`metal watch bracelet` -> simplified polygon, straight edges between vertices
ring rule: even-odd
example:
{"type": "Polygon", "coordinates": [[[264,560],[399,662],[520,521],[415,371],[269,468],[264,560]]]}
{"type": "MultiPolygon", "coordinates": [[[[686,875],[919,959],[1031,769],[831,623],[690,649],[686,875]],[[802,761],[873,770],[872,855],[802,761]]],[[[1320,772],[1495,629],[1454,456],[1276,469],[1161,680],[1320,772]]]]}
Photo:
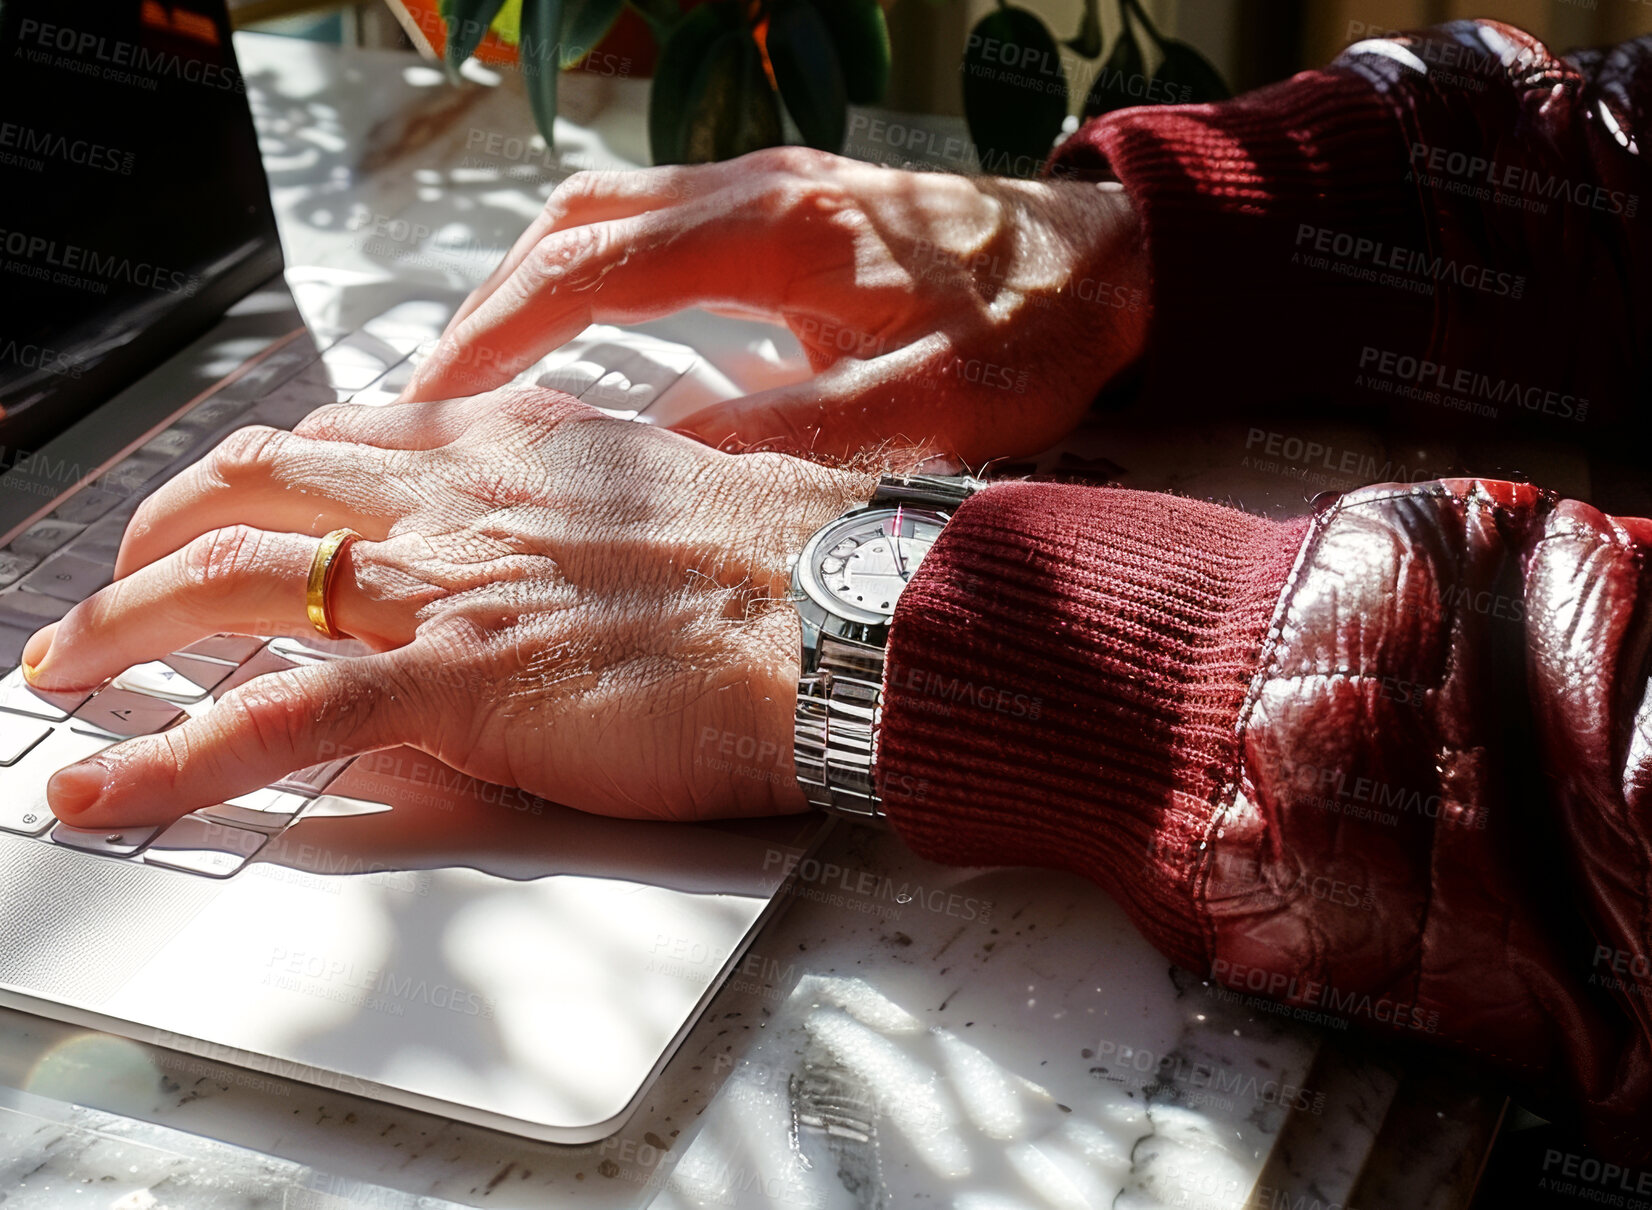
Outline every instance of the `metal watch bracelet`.
{"type": "MultiPolygon", "coordinates": [[[[878,731],[881,721],[887,625],[868,625],[834,617],[799,593],[799,607],[804,623],[804,656],[794,723],[794,760],[798,781],[808,801],[817,808],[870,823],[887,825],[876,785],[878,731]]],[[[900,504],[934,511],[942,520],[984,484],[970,477],[918,476],[884,476],[870,502],[847,515],[900,504]]]]}
{"type": "Polygon", "coordinates": [[[869,822],[884,821],[873,777],[881,703],[885,654],[882,647],[824,634],[820,640],[817,669],[800,677],[794,732],[794,760],[798,781],[807,799],[815,807],[869,822]]]}

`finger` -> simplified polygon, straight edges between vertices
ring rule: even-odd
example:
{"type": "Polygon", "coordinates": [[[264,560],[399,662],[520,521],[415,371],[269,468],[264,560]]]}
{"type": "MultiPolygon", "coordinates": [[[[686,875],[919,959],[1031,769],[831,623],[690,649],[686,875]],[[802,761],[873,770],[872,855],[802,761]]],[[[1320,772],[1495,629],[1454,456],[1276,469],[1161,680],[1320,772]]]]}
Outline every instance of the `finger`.
{"type": "Polygon", "coordinates": [[[401,478],[405,460],[398,452],[338,442],[319,441],[263,426],[253,426],[232,432],[211,453],[156,490],[141,505],[128,526],[113,572],[119,578],[174,551],[205,532],[240,524],[318,536],[339,527],[349,527],[372,539],[381,538],[418,503],[401,478]]]}
{"type": "Polygon", "coordinates": [[[742,193],[731,189],[692,202],[610,222],[554,232],[536,244],[506,281],[446,336],[423,362],[401,396],[403,401],[459,397],[500,386],[595,321],[634,324],[693,306],[740,309],[744,314],[777,318],[800,282],[808,282],[808,311],[840,317],[886,303],[873,287],[855,283],[852,224],[831,225],[831,217],[805,207],[787,208],[762,191],[742,193]]]}
{"type": "Polygon", "coordinates": [[[163,733],[129,740],[55,774],[47,786],[52,812],[72,826],[85,828],[166,824],[187,813],[260,788],[297,769],[420,738],[426,723],[419,678],[409,673],[414,661],[402,652],[329,661],[257,677],[234,689],[207,712],[163,733]]]}
{"type": "MultiPolygon", "coordinates": [[[[306,582],[318,545],[315,537],[236,526],[203,534],[172,554],[140,568],[76,605],[43,641],[30,640],[31,684],[43,689],[88,690],[130,666],[165,655],[203,637],[221,632],[303,635],[315,633],[306,614],[306,582]]],[[[364,541],[351,542],[339,553],[328,602],[336,628],[381,649],[408,643],[417,625],[417,610],[438,592],[402,569],[401,544],[364,541]]]]}
{"type": "Polygon", "coordinates": [[[293,434],[306,439],[354,444],[404,451],[426,451],[440,448],[458,439],[486,408],[474,398],[449,400],[435,400],[391,406],[372,406],[343,403],[324,406],[312,412],[294,427],[293,434]]]}
{"type": "Polygon", "coordinates": [[[556,188],[543,208],[484,282],[472,291],[446,326],[444,336],[450,333],[513,274],[537,243],[556,230],[628,217],[682,201],[700,191],[719,186],[723,175],[720,164],[687,166],[664,166],[640,171],[585,171],[574,174],[556,188]]]}

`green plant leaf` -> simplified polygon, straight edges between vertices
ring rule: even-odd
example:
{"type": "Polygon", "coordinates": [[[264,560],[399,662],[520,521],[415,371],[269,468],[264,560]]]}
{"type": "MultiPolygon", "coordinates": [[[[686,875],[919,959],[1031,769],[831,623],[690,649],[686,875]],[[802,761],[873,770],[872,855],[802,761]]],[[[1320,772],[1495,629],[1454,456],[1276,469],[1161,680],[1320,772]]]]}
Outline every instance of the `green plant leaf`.
{"type": "Polygon", "coordinates": [[[447,27],[444,51],[444,59],[450,75],[456,77],[461,65],[472,56],[486,34],[489,27],[503,5],[504,0],[449,0],[447,27]]]}
{"type": "Polygon", "coordinates": [[[617,19],[623,7],[623,0],[564,0],[561,33],[560,60],[562,68],[572,67],[588,55],[591,51],[607,34],[617,19]]]}
{"type": "Polygon", "coordinates": [[[1067,113],[1067,82],[1056,42],[1041,20],[1027,10],[1006,5],[982,18],[970,33],[964,57],[963,98],[967,123],[984,171],[999,175],[1030,176],[1037,172],[1049,154],[1067,113]]]}
{"type": "MultiPolygon", "coordinates": [[[[1102,28],[1099,15],[1099,0],[1084,0],[1084,10],[1079,30],[1073,38],[1066,40],[1065,44],[1081,56],[1088,59],[1097,58],[1102,52],[1104,44],[1102,28]]],[[[1121,4],[1120,9],[1121,17],[1124,11],[1121,4]]],[[[1124,30],[1128,33],[1127,22],[1124,30]]]]}
{"type": "Polygon", "coordinates": [[[831,36],[818,10],[807,0],[777,0],[771,10],[766,46],[781,98],[809,146],[833,152],[841,150],[846,128],[846,94],[844,78],[831,36]]]}
{"type": "Polygon", "coordinates": [[[766,147],[779,145],[783,138],[778,99],[766,75],[759,50],[748,31],[743,28],[722,34],[712,43],[690,90],[688,120],[681,137],[682,162],[693,163],[730,159],[766,147]]]}
{"type": "Polygon", "coordinates": [[[519,65],[536,124],[548,147],[554,147],[554,123],[557,111],[557,92],[561,65],[558,46],[560,40],[563,0],[524,0],[518,49],[519,65]]]}
{"type": "Polygon", "coordinates": [[[1219,73],[1201,54],[1185,42],[1171,40],[1161,43],[1164,57],[1153,78],[1161,87],[1159,91],[1169,103],[1196,103],[1227,99],[1231,94],[1219,73]]]}
{"type": "Polygon", "coordinates": [[[1148,78],[1143,55],[1127,21],[1108,58],[1102,65],[1086,96],[1082,112],[1084,120],[1119,109],[1148,103],[1148,78]]]}
{"type": "Polygon", "coordinates": [[[649,95],[649,139],[651,156],[655,164],[684,163],[683,136],[692,109],[691,94],[697,75],[714,43],[725,34],[740,27],[739,11],[730,4],[715,2],[700,6],[680,18],[663,40],[649,95]]]}
{"type": "Polygon", "coordinates": [[[842,73],[847,101],[857,104],[873,104],[883,99],[889,78],[891,57],[889,37],[883,10],[877,0],[810,0],[829,31],[842,73]]]}

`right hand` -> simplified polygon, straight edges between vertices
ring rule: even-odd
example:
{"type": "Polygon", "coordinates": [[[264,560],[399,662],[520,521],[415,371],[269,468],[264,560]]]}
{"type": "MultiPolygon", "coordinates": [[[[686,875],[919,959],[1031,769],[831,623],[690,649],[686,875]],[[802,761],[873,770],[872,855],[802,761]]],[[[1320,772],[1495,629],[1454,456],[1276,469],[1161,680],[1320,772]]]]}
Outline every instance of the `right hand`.
{"type": "Polygon", "coordinates": [[[1148,281],[1139,222],[1121,186],[1068,181],[1023,181],[888,169],[804,149],[780,147],[719,164],[576,174],[558,188],[500,266],[469,298],[403,395],[408,401],[460,397],[500,386],[593,322],[640,322],[692,306],[785,323],[801,341],[816,373],[812,379],[708,408],[677,426],[713,444],[835,455],[890,445],[953,455],[971,463],[1043,450],[1074,428],[1101,389],[1142,353],[1147,321],[1148,281]]]}

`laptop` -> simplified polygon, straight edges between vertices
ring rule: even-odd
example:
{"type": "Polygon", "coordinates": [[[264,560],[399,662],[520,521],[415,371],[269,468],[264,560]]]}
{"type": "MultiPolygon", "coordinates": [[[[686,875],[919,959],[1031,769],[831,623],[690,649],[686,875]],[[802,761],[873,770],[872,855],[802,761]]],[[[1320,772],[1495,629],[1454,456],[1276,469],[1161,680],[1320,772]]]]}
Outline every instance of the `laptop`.
{"type": "MultiPolygon", "coordinates": [[[[589,1143],[619,1130],[730,972],[827,826],[817,817],[696,826],[600,819],[463,776],[411,748],[328,762],[161,828],[80,832],[53,819],[43,793],[52,772],[124,738],[176,725],[252,677],[315,660],[350,658],[351,645],[322,640],[215,634],[81,696],[34,694],[15,669],[26,636],[108,582],[125,523],[144,496],[245,423],[290,427],[316,406],[347,399],[387,406],[460,299],[381,283],[365,320],[343,333],[308,330],[286,284],[271,202],[222,0],[5,0],[0,10],[0,408],[0,711],[0,1005],[550,1143],[589,1143]]],[[[538,376],[621,416],[654,421],[741,389],[690,343],[599,327],[553,355],[538,376]]]]}

